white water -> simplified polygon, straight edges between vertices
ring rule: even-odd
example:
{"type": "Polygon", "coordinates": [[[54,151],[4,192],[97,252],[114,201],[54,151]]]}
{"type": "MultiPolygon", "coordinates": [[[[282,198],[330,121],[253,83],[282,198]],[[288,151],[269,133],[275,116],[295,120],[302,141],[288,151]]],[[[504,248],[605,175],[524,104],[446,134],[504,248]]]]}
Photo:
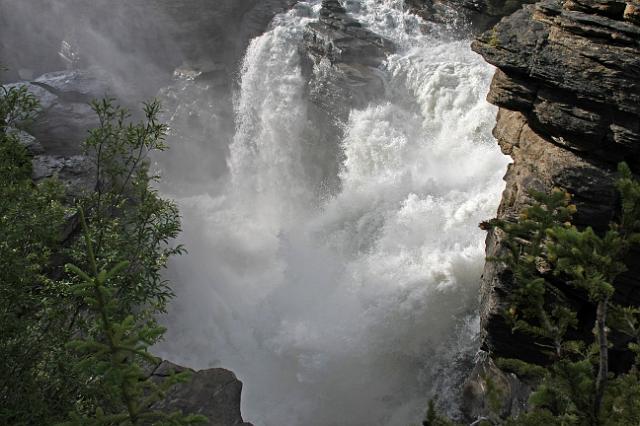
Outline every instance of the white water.
{"type": "MultiPolygon", "coordinates": [[[[221,140],[194,146],[194,165],[206,150],[228,152],[227,167],[217,168],[205,185],[172,192],[184,214],[184,241],[191,254],[172,262],[170,273],[178,294],[169,316],[167,342],[159,347],[159,354],[197,368],[220,366],[233,370],[244,383],[242,409],[244,418],[259,426],[318,425],[417,425],[432,393],[445,391],[456,382],[456,362],[472,353],[478,325],[474,311],[484,257],[484,235],[476,225],[496,213],[506,162],[490,135],[496,111],[484,101],[493,70],[469,49],[469,42],[419,34],[419,19],[402,13],[401,0],[362,0],[354,15],[369,27],[395,41],[401,48],[386,64],[388,91],[383,101],[350,113],[343,140],[324,142],[339,145],[345,154],[339,175],[340,187],[317,195],[324,182],[315,182],[304,150],[319,149],[307,142],[308,111],[304,98],[305,86],[298,49],[304,26],[318,15],[319,1],[313,0],[311,18],[300,9],[276,17],[271,30],[253,41],[246,54],[236,106],[236,131],[228,149],[221,140]]],[[[208,132],[213,135],[221,130],[214,112],[207,111],[208,132]]],[[[187,108],[195,91],[184,91],[187,108]]],[[[185,187],[175,176],[172,188],[185,187]]]]}

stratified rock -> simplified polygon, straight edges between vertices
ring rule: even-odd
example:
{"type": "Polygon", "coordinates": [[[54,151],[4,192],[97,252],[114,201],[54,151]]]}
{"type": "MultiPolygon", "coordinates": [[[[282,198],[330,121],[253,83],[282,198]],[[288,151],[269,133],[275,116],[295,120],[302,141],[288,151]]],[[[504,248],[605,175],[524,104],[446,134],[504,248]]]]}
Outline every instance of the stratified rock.
{"type": "MultiPolygon", "coordinates": [[[[502,21],[493,29],[481,35],[471,47],[497,68],[488,97],[489,101],[500,107],[494,134],[503,152],[514,159],[505,177],[507,183],[498,212],[498,218],[516,219],[518,213],[532,202],[529,190],[548,191],[559,186],[571,193],[578,210],[573,222],[579,227],[591,226],[598,232],[604,232],[615,217],[619,202],[615,186],[617,162],[625,160],[637,174],[640,169],[640,27],[634,21],[632,3],[615,0],[544,0],[536,5],[528,5],[502,21]]],[[[488,262],[484,269],[481,292],[482,347],[493,357],[519,358],[532,362],[544,362],[546,358],[527,336],[511,332],[502,315],[507,297],[512,290],[512,273],[496,262],[488,262]]],[[[640,251],[633,251],[626,262],[630,270],[621,276],[616,283],[617,302],[640,306],[640,251]]],[[[569,298],[567,303],[578,312],[579,325],[572,338],[591,338],[595,312],[588,301],[557,278],[548,278],[566,291],[569,298]]],[[[625,357],[626,341],[614,341],[611,353],[611,369],[622,370],[628,361],[625,357]]],[[[501,231],[495,230],[489,233],[487,240],[487,255],[494,258],[504,252],[501,231]]],[[[477,416],[483,409],[476,403],[471,403],[468,415],[477,416]]],[[[483,400],[476,395],[471,401],[483,400]]]]}
{"type": "Polygon", "coordinates": [[[207,426],[234,426],[238,425],[251,426],[251,424],[243,421],[240,411],[242,384],[231,371],[219,368],[196,371],[179,366],[168,361],[163,361],[151,374],[152,379],[160,381],[174,373],[186,371],[192,372],[190,382],[174,386],[168,393],[165,400],[155,405],[154,409],[170,412],[180,411],[184,414],[201,414],[208,418],[207,426]]]}
{"type": "Polygon", "coordinates": [[[525,7],[484,34],[473,44],[473,48],[501,70],[495,77],[489,100],[499,106],[524,112],[532,128],[548,138],[553,137],[556,143],[613,162],[626,158],[638,164],[637,155],[640,150],[640,77],[640,27],[623,20],[624,5],[616,1],[601,1],[566,2],[563,7],[555,0],[546,0],[536,5],[525,7]]]}

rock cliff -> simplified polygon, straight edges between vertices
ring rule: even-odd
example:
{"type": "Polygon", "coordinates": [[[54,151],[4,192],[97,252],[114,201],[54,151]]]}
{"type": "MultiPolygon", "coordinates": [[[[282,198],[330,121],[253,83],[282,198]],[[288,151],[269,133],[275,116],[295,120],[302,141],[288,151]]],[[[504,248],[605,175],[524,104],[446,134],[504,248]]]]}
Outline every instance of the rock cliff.
{"type": "MultiPolygon", "coordinates": [[[[527,5],[478,38],[471,47],[497,68],[488,97],[490,102],[500,107],[494,134],[503,152],[514,159],[505,176],[507,184],[498,213],[501,218],[514,217],[529,201],[528,190],[548,190],[554,187],[566,188],[573,195],[578,211],[574,222],[579,226],[589,226],[603,231],[616,212],[618,200],[614,185],[616,163],[625,160],[637,174],[640,169],[640,35],[638,4],[633,0],[544,0],[534,5],[527,5]]],[[[538,351],[526,336],[511,334],[500,313],[505,294],[509,292],[510,275],[494,263],[487,263],[483,275],[481,308],[483,349],[495,357],[523,357],[533,361],[541,359],[538,351]]],[[[640,305],[640,252],[632,252],[627,263],[631,269],[617,281],[617,298],[640,305]]],[[[578,295],[571,302],[578,311],[583,335],[591,333],[594,315],[578,295]]],[[[501,251],[500,235],[492,231],[487,238],[487,254],[492,257],[501,251]]],[[[613,347],[612,367],[625,362],[623,352],[613,347]]],[[[467,391],[471,394],[475,385],[471,379],[467,391]]],[[[511,395],[520,392],[513,385],[511,395]]],[[[487,369],[486,363],[477,368],[487,369]]]]}

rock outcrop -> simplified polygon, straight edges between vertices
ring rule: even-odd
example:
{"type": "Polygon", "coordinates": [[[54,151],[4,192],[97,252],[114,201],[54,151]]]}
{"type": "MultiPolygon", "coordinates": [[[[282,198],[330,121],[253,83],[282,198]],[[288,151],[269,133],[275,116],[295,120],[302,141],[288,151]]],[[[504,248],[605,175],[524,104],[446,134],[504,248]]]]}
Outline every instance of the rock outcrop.
{"type": "MultiPolygon", "coordinates": [[[[514,159],[505,176],[507,184],[498,213],[501,218],[514,217],[530,200],[528,191],[561,187],[573,194],[578,210],[574,222],[579,226],[591,226],[597,231],[603,231],[616,214],[618,199],[614,185],[616,164],[624,159],[637,174],[640,169],[640,30],[637,5],[634,1],[604,0],[545,0],[535,5],[527,5],[478,38],[472,48],[497,68],[487,100],[500,107],[494,134],[503,152],[514,159]]],[[[483,273],[481,312],[484,350],[495,357],[520,357],[536,362],[542,359],[539,351],[526,336],[513,334],[502,318],[501,311],[505,295],[510,291],[510,274],[495,263],[488,262],[483,273]]],[[[630,268],[617,282],[617,298],[627,303],[640,304],[640,253],[632,252],[627,262],[630,268]]],[[[594,313],[576,293],[570,302],[578,312],[581,334],[586,337],[591,333],[594,313]]],[[[487,239],[487,256],[495,256],[502,250],[499,233],[491,232],[487,239]]],[[[614,369],[624,363],[624,354],[615,347],[612,351],[612,365],[614,369]]]]}
{"type": "Polygon", "coordinates": [[[406,0],[405,4],[408,9],[422,17],[428,21],[439,22],[443,22],[461,29],[467,29],[475,33],[484,31],[496,24],[502,17],[507,16],[519,9],[523,4],[532,3],[536,0],[406,0]]]}
{"type": "Polygon", "coordinates": [[[319,21],[308,25],[304,35],[304,49],[313,67],[313,75],[310,79],[310,100],[332,114],[336,119],[343,119],[351,108],[363,107],[369,102],[384,93],[384,80],[380,73],[379,67],[389,53],[394,50],[393,43],[363,27],[361,23],[350,16],[338,0],[323,0],[319,21]]]}
{"type": "Polygon", "coordinates": [[[371,31],[351,16],[351,12],[356,12],[360,3],[347,1],[345,8],[338,0],[323,0],[319,20],[308,25],[305,30],[301,53],[303,57],[303,71],[308,82],[307,89],[307,97],[309,101],[309,124],[308,133],[311,144],[322,148],[309,150],[319,157],[311,159],[307,163],[321,165],[322,169],[317,171],[314,180],[333,190],[339,186],[338,173],[343,153],[339,145],[327,146],[327,141],[341,141],[344,125],[352,109],[362,108],[384,95],[386,89],[384,72],[381,66],[388,54],[394,51],[395,47],[391,41],[371,31]]]}
{"type": "Polygon", "coordinates": [[[161,381],[172,374],[187,371],[191,372],[191,378],[187,383],[179,384],[170,389],[165,399],[153,407],[159,410],[169,412],[181,411],[185,414],[201,414],[208,418],[207,426],[251,426],[251,424],[243,421],[240,411],[242,384],[231,371],[219,368],[196,371],[179,366],[168,361],[164,361],[155,368],[151,375],[152,380],[161,381]]]}
{"type": "Polygon", "coordinates": [[[18,83],[13,85],[24,85],[39,100],[39,107],[32,123],[28,123],[26,128],[20,131],[20,139],[33,156],[33,179],[37,182],[45,178],[56,177],[65,185],[68,195],[72,198],[84,192],[93,190],[95,185],[92,161],[83,154],[82,143],[88,135],[89,130],[99,125],[98,119],[90,104],[90,100],[109,96],[111,83],[105,75],[97,70],[75,70],[45,74],[31,81],[18,83]]]}

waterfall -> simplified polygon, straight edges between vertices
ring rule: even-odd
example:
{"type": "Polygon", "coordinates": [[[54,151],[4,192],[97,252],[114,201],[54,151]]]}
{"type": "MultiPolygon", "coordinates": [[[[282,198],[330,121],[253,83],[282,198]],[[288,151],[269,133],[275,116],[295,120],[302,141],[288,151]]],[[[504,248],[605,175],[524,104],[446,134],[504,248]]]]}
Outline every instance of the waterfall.
{"type": "MultiPolygon", "coordinates": [[[[469,49],[470,41],[451,38],[445,26],[423,32],[420,18],[406,13],[400,0],[366,0],[348,2],[350,13],[368,28],[394,41],[399,48],[383,65],[387,90],[382,100],[350,113],[341,140],[324,141],[342,151],[337,187],[320,194],[305,151],[319,148],[306,139],[309,116],[300,48],[305,25],[318,19],[320,1],[309,0],[276,17],[268,31],[250,43],[241,70],[235,102],[236,130],[226,139],[218,136],[216,152],[228,152],[226,166],[215,180],[203,180],[195,191],[167,191],[182,207],[184,232],[182,238],[190,253],[173,261],[169,272],[178,296],[166,320],[169,330],[166,341],[158,347],[158,354],[195,368],[222,367],[233,370],[244,383],[242,410],[245,419],[259,426],[308,425],[418,425],[429,397],[454,385],[456,361],[473,354],[479,324],[475,313],[484,254],[484,236],[477,223],[494,216],[504,184],[502,178],[507,162],[491,136],[496,110],[484,101],[493,69],[469,49]]],[[[178,176],[168,176],[170,189],[181,187],[178,176]]],[[[195,152],[207,151],[206,141],[200,140],[195,152]]]]}

